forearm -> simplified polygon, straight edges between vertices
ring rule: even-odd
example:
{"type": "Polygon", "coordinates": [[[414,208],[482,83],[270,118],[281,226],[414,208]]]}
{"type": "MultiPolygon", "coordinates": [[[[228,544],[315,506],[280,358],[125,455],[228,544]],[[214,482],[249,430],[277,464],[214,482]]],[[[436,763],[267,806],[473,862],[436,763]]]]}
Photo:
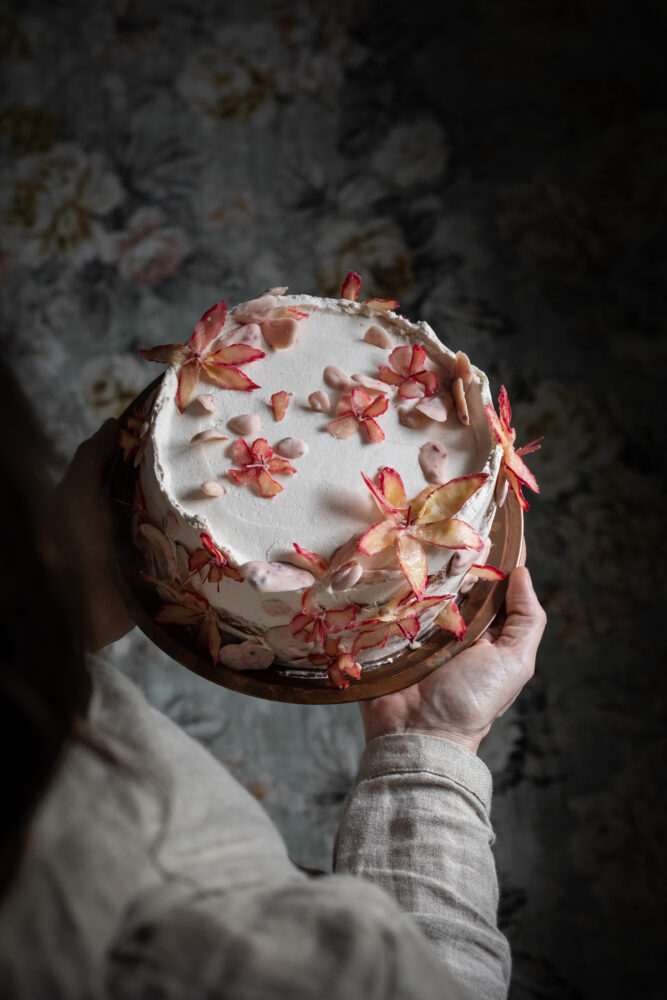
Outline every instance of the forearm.
{"type": "Polygon", "coordinates": [[[361,762],[358,780],[348,800],[336,842],[335,871],[357,875],[382,886],[413,916],[456,978],[479,1000],[505,997],[511,968],[508,944],[497,928],[498,884],[491,846],[494,836],[489,820],[491,777],[485,765],[469,751],[447,740],[413,733],[380,737],[369,744],[361,762]]]}

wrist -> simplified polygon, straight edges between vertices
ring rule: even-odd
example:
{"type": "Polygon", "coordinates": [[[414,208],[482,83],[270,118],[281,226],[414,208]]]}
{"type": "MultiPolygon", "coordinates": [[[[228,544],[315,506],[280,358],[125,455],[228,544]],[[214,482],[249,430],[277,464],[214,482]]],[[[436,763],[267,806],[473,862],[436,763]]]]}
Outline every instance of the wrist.
{"type": "Polygon", "coordinates": [[[410,725],[383,727],[365,725],[365,735],[367,744],[373,739],[387,735],[415,734],[433,736],[456,743],[476,755],[482,740],[488,733],[490,726],[480,732],[468,732],[457,729],[455,727],[410,725]]]}

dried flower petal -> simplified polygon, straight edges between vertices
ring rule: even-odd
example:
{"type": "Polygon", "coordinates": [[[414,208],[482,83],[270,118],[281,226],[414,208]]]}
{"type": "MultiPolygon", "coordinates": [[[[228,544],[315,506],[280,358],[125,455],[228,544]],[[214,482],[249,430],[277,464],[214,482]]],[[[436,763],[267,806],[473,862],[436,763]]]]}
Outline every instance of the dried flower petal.
{"type": "Polygon", "coordinates": [[[264,352],[244,344],[231,344],[211,353],[211,345],[219,337],[225,322],[226,306],[223,300],[209,309],[196,325],[193,333],[186,345],[164,345],[140,352],[143,357],[149,360],[178,366],[178,385],[175,400],[180,413],[184,411],[193,395],[200,377],[205,376],[221,388],[248,391],[258,387],[236,366],[264,358],[264,352]]]}
{"type": "Polygon", "coordinates": [[[283,486],[272,478],[272,474],[285,475],[295,474],[297,470],[293,468],[287,460],[275,457],[273,450],[265,439],[261,438],[254,441],[250,448],[243,439],[239,439],[233,446],[232,450],[233,458],[243,468],[228,470],[227,474],[231,480],[240,485],[249,485],[254,482],[257,486],[260,497],[271,498],[283,490],[283,486]]]}

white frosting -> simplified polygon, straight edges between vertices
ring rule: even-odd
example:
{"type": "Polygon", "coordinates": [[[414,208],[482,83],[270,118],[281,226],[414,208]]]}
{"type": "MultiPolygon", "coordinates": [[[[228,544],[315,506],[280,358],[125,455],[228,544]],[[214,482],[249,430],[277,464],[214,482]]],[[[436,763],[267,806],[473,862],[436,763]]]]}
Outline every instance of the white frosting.
{"type": "MultiPolygon", "coordinates": [[[[201,547],[199,533],[207,532],[235,566],[258,561],[292,561],[297,564],[293,542],[330,560],[335,551],[381,518],[360,473],[374,479],[381,466],[391,466],[401,475],[409,499],[429,485],[419,462],[420,447],[427,441],[442,442],[447,454],[447,479],[487,471],[490,479],[464,506],[458,515],[486,536],[495,511],[493,492],[502,452],[490,433],[482,406],[492,403],[485,374],[473,367],[473,381],[466,395],[471,424],[463,427],[453,410],[446,422],[429,421],[422,427],[409,427],[399,420],[398,405],[405,403],[391,385],[386,387],[390,406],[378,419],[386,440],[372,444],[362,426],[350,439],[334,438],[325,427],[335,414],[314,411],[308,401],[312,393],[326,390],[333,407],[348,390],[333,390],[323,375],[333,365],[348,374],[377,378],[379,364],[388,364],[389,351],[363,340],[371,325],[383,329],[394,346],[419,343],[426,349],[429,367],[452,378],[454,354],[441,344],[427,323],[413,323],[394,313],[379,313],[355,301],[283,295],[278,303],[310,314],[298,323],[296,343],[284,350],[274,350],[265,343],[266,358],[241,367],[261,387],[248,393],[223,389],[201,379],[186,412],[180,413],[175,404],[177,369],[168,368],[153,408],[153,420],[140,473],[150,519],[159,526],[169,510],[177,515],[180,525],[178,541],[190,551],[201,547]],[[260,497],[255,486],[239,486],[226,476],[229,469],[238,467],[230,454],[234,439],[193,446],[191,438],[209,428],[229,434],[230,420],[251,412],[260,416],[263,436],[272,447],[287,436],[305,443],[307,454],[291,460],[297,474],[275,477],[284,490],[271,499],[260,497]],[[284,389],[291,397],[284,419],[276,423],[271,408],[271,395],[284,389]],[[207,481],[220,482],[227,490],[219,499],[203,496],[200,484],[207,481]],[[207,412],[195,399],[200,394],[212,395],[216,412],[207,412]]],[[[289,623],[290,613],[281,620],[265,610],[267,594],[256,591],[251,585],[224,578],[220,586],[205,584],[202,591],[225,619],[232,617],[240,635],[245,631],[261,637],[266,629],[289,623]]],[[[391,573],[389,580],[362,580],[346,592],[319,584],[317,600],[324,607],[335,608],[354,603],[366,606],[385,601],[406,583],[401,574],[391,573]]],[[[427,546],[429,574],[439,573],[451,560],[452,550],[427,546]]],[[[300,610],[302,591],[280,593],[280,600],[295,614],[300,610]]],[[[229,314],[220,341],[233,344],[238,323],[229,314]]],[[[454,592],[463,576],[459,575],[437,585],[435,592],[454,592]]],[[[392,554],[385,553],[370,562],[397,566],[392,554]]]]}

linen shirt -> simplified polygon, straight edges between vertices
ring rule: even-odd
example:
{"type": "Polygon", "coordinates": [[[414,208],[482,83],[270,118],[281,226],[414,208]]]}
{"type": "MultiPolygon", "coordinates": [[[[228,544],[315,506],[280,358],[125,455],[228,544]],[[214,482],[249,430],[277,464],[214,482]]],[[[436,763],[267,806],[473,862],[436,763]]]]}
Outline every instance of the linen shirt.
{"type": "Polygon", "coordinates": [[[510,967],[509,948],[496,923],[498,893],[489,816],[492,779],[481,759],[445,739],[414,734],[381,736],[367,745],[337,833],[333,874],[309,877],[291,861],[281,836],[261,806],[211,754],[150,705],[128,678],[98,660],[92,664],[94,688],[89,729],[121,761],[113,765],[79,741],[72,744],[33,822],[27,850],[14,885],[0,905],[0,996],[9,1000],[158,1000],[307,1000],[464,1000],[497,1000],[506,996],[510,967]]]}

